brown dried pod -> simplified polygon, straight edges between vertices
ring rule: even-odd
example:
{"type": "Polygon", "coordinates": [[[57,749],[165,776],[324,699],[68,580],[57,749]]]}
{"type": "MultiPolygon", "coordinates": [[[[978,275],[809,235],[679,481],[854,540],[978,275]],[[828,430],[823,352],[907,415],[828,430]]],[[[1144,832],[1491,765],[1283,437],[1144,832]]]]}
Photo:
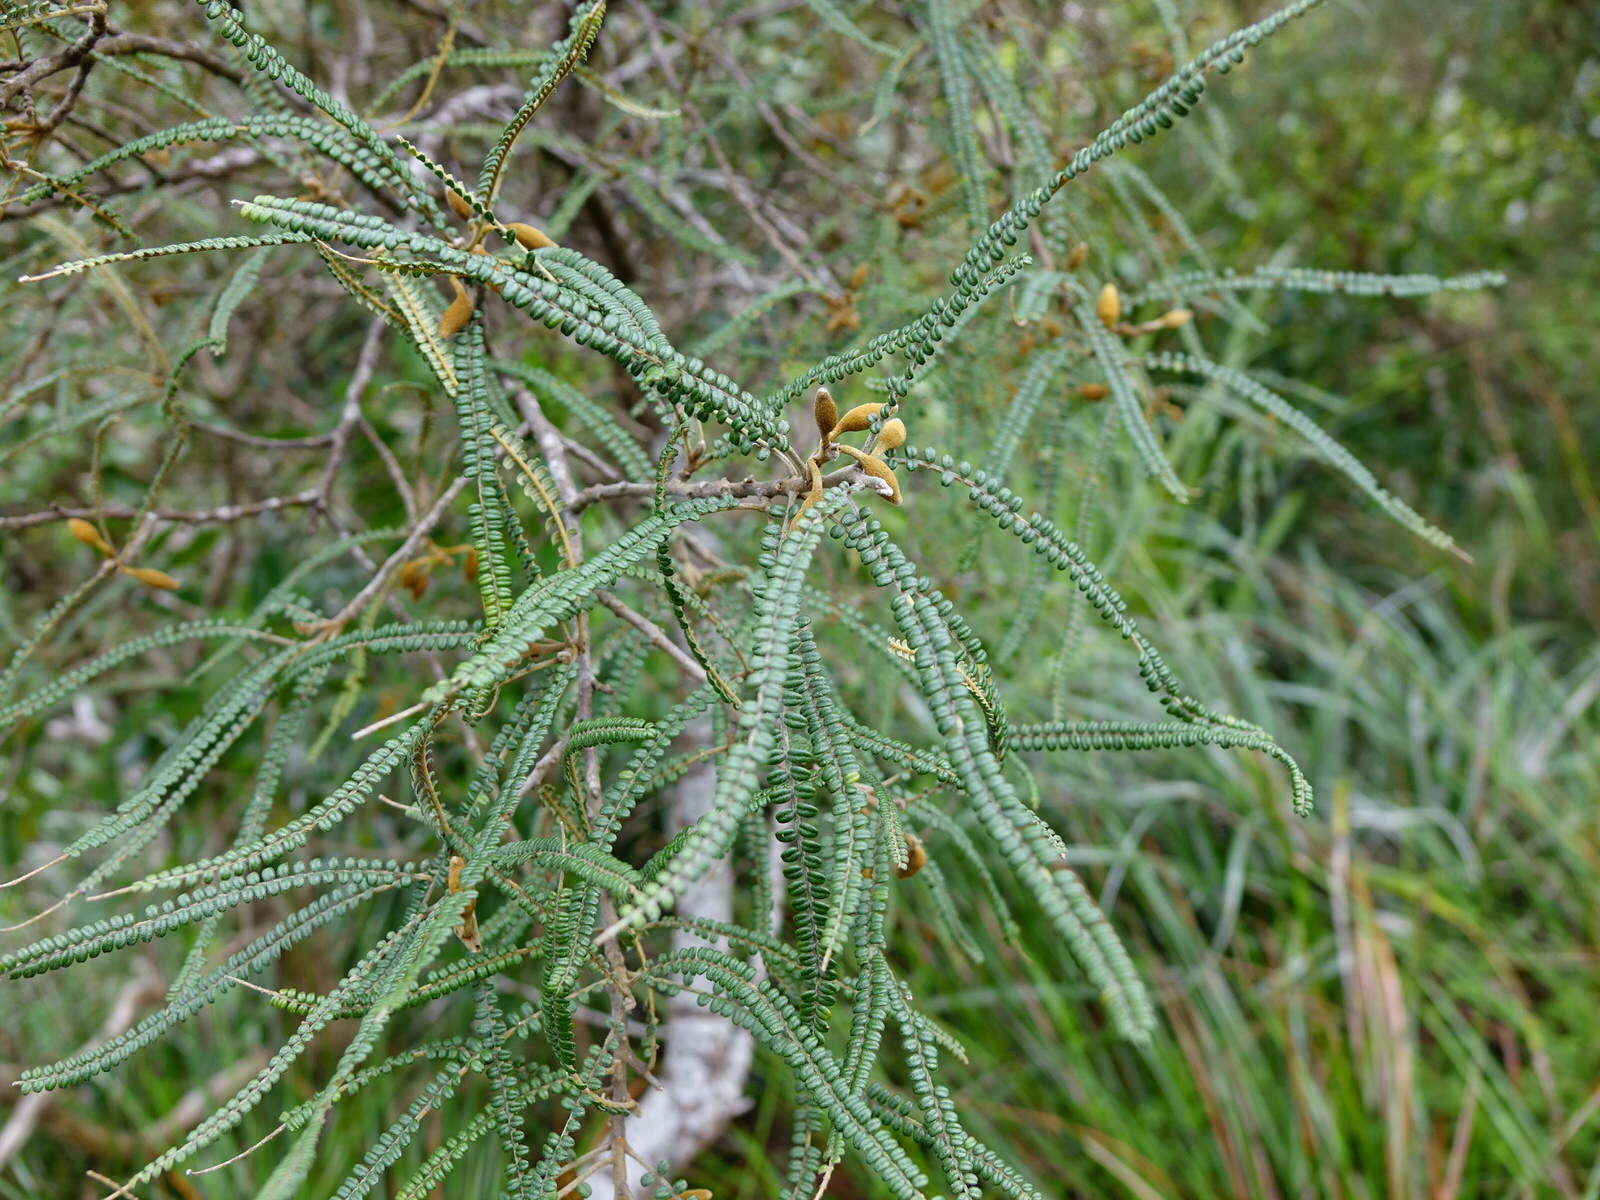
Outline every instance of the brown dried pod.
{"type": "Polygon", "coordinates": [[[813,409],[820,436],[826,441],[838,422],[838,410],[829,390],[824,386],[819,386],[816,392],[813,409]]]}
{"type": "Polygon", "coordinates": [[[829,296],[824,298],[830,312],[825,328],[827,333],[851,332],[859,329],[861,325],[860,316],[856,309],[852,292],[838,296],[829,296]]]}
{"type": "Polygon", "coordinates": [[[397,575],[398,583],[412,594],[413,599],[420,599],[428,587],[430,561],[424,557],[406,562],[399,570],[397,575]]]}
{"type": "Polygon", "coordinates": [[[903,835],[907,849],[907,861],[904,867],[897,869],[897,876],[902,879],[907,879],[917,874],[927,862],[928,857],[922,842],[916,835],[906,832],[903,835]]]}
{"type": "Polygon", "coordinates": [[[520,246],[528,250],[535,250],[555,246],[555,242],[539,229],[529,224],[518,222],[512,222],[507,226],[512,232],[520,246]]]}
{"type": "Polygon", "coordinates": [[[449,339],[462,330],[470,319],[474,310],[474,306],[471,298],[457,277],[451,276],[451,283],[456,296],[441,316],[438,329],[439,335],[445,339],[449,339]]]}
{"type": "Polygon", "coordinates": [[[454,189],[446,187],[446,204],[456,216],[464,221],[471,221],[475,219],[476,215],[472,207],[465,198],[454,189]]]}
{"type": "Polygon", "coordinates": [[[1080,385],[1077,390],[1078,397],[1088,401],[1098,401],[1104,399],[1109,393],[1109,388],[1103,383],[1092,382],[1080,385]]]}
{"type": "MultiPolygon", "coordinates": [[[[481,950],[482,946],[475,910],[475,901],[470,901],[463,915],[461,923],[455,926],[453,932],[469,950],[475,953],[481,950]]],[[[448,865],[446,885],[448,893],[454,895],[461,891],[460,880],[464,869],[465,861],[461,855],[452,855],[448,865]]]]}
{"type": "Polygon", "coordinates": [[[903,228],[918,229],[922,228],[924,215],[929,203],[927,194],[915,188],[907,188],[900,191],[891,202],[891,210],[898,224],[903,228]]]}
{"type": "Polygon", "coordinates": [[[121,566],[120,571],[146,586],[160,590],[171,591],[178,590],[181,585],[179,581],[164,572],[154,568],[121,566]]]}
{"type": "Polygon", "coordinates": [[[1086,262],[1089,252],[1089,245],[1084,242],[1078,242],[1070,251],[1065,261],[1066,270],[1073,271],[1078,269],[1086,262]]]}
{"type": "Polygon", "coordinates": [[[474,900],[468,904],[461,923],[455,926],[453,932],[470,952],[477,953],[483,948],[477,920],[474,900]]]}
{"type": "Polygon", "coordinates": [[[1120,321],[1122,309],[1120,295],[1114,283],[1107,282],[1102,288],[1096,301],[1096,314],[1107,328],[1113,327],[1120,321]]]}
{"type": "Polygon", "coordinates": [[[887,451],[899,448],[905,443],[907,436],[907,431],[903,421],[898,418],[893,418],[883,424],[878,437],[877,449],[881,451],[887,451]]]}
{"type": "Polygon", "coordinates": [[[96,549],[109,558],[115,553],[113,549],[94,524],[81,518],[73,517],[67,521],[69,531],[75,539],[96,549]]]}

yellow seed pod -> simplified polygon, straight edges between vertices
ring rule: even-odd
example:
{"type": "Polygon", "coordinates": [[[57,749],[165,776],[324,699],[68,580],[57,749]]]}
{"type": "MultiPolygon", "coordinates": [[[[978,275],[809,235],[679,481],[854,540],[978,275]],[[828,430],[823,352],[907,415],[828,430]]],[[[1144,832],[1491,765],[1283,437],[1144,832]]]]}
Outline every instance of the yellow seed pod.
{"type": "Polygon", "coordinates": [[[926,863],[928,858],[925,848],[919,838],[906,831],[903,835],[907,849],[907,861],[904,867],[897,869],[897,876],[902,879],[910,878],[919,872],[926,863]]]}
{"type": "Polygon", "coordinates": [[[863,468],[868,474],[886,481],[891,488],[890,502],[899,506],[902,502],[902,493],[895,473],[879,459],[871,458],[861,463],[863,468]]]}
{"type": "Polygon", "coordinates": [[[438,329],[439,335],[448,340],[463,329],[471,317],[474,309],[472,300],[458,278],[451,276],[451,283],[456,296],[441,316],[438,329]]]}
{"type": "Polygon", "coordinates": [[[164,572],[154,568],[121,566],[120,571],[146,586],[164,591],[174,591],[180,588],[180,582],[164,572]]]}
{"type": "Polygon", "coordinates": [[[81,518],[73,517],[67,521],[69,531],[75,539],[96,549],[108,557],[114,555],[114,550],[101,534],[94,524],[81,518]]]}
{"type": "Polygon", "coordinates": [[[874,402],[856,406],[846,412],[839,420],[832,430],[832,435],[837,436],[844,433],[864,430],[869,428],[871,421],[884,406],[882,403],[874,402]]]}
{"type": "Polygon", "coordinates": [[[465,198],[454,189],[446,187],[446,204],[456,216],[464,221],[473,221],[476,215],[472,207],[465,198]]]}
{"type": "Polygon", "coordinates": [[[866,474],[882,480],[888,484],[891,490],[890,501],[897,505],[901,503],[902,495],[897,478],[892,470],[878,457],[848,445],[840,444],[839,449],[854,458],[866,474]]]}
{"type": "Polygon", "coordinates": [[[464,858],[459,855],[452,855],[449,861],[447,876],[447,890],[451,895],[460,892],[460,879],[464,866],[464,858]]]}
{"type": "Polygon", "coordinates": [[[823,480],[820,467],[814,457],[807,462],[810,479],[810,485],[806,496],[795,513],[788,526],[792,529],[798,523],[803,515],[823,498],[824,492],[823,480]]]}
{"type": "Polygon", "coordinates": [[[906,427],[900,418],[893,418],[883,424],[880,431],[877,446],[880,451],[889,451],[904,445],[907,435],[906,427]]]}
{"type": "Polygon", "coordinates": [[[1114,283],[1107,282],[1101,290],[1096,303],[1096,314],[1107,328],[1113,327],[1120,321],[1122,309],[1120,295],[1114,283]]]}
{"type": "Polygon", "coordinates": [[[547,236],[544,232],[529,224],[514,221],[507,226],[512,232],[520,246],[528,250],[535,250],[555,246],[555,242],[547,236]]]}
{"type": "Polygon", "coordinates": [[[711,1189],[707,1188],[694,1188],[679,1193],[680,1200],[713,1200],[713,1193],[711,1189]]]}
{"type": "Polygon", "coordinates": [[[1104,399],[1109,393],[1109,388],[1104,383],[1084,383],[1078,387],[1077,393],[1080,398],[1089,401],[1098,401],[1104,399]]]}
{"type": "Polygon", "coordinates": [[[824,386],[819,386],[816,393],[813,411],[820,435],[825,442],[838,423],[838,410],[829,390],[824,386]]]}
{"type": "Polygon", "coordinates": [[[1070,251],[1065,261],[1066,270],[1073,271],[1079,269],[1087,259],[1089,252],[1089,245],[1084,242],[1078,242],[1070,251]]]}
{"type": "MultiPolygon", "coordinates": [[[[471,254],[493,257],[490,250],[482,244],[482,241],[477,241],[468,249],[471,254]]],[[[485,281],[485,285],[496,294],[503,297],[503,282],[492,281],[485,281]]]]}
{"type": "Polygon", "coordinates": [[[1159,317],[1156,323],[1159,328],[1168,329],[1177,329],[1189,323],[1193,317],[1192,310],[1180,309],[1171,310],[1159,317]]]}

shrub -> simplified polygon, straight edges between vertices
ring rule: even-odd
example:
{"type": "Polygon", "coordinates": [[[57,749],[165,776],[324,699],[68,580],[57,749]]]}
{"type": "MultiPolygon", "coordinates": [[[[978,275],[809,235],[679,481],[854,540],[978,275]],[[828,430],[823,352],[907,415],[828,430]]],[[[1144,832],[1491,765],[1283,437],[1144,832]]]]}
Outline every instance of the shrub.
{"type": "Polygon", "coordinates": [[[846,1156],[896,1196],[1041,1193],[968,1129],[939,1065],[961,1047],[911,996],[889,950],[889,926],[908,903],[935,911],[955,951],[981,956],[996,930],[1052,966],[1069,956],[1092,985],[1108,1038],[1161,1037],[1141,973],[1030,794],[1029,755],[1178,746],[1257,751],[1282,764],[1285,801],[1308,812],[1311,788],[1268,732],[1190,696],[1135,613],[1084,551],[1098,513],[1144,489],[1128,462],[1176,503],[1190,498],[1164,443],[1216,431],[1219,408],[1283,427],[1377,507],[1438,550],[1456,547],[1230,350],[1228,331],[1261,319],[1241,299],[1275,291],[1410,297],[1494,282],[1269,266],[1221,271],[1129,151],[1181,122],[1220,171],[1228,130],[1187,120],[1247,51],[1317,4],[1301,0],[1192,54],[1086,143],[1061,150],[1078,125],[1059,31],[944,0],[903,13],[828,3],[711,26],[582,3],[549,50],[510,49],[455,5],[431,51],[362,99],[301,69],[241,10],[200,3],[216,49],[113,30],[104,10],[17,9],[9,21],[28,53],[2,90],[31,113],[39,154],[16,160],[10,212],[78,256],[25,277],[23,330],[54,368],[14,391],[39,487],[81,462],[58,439],[88,440],[87,502],[0,518],[99,563],[23,632],[0,681],[0,722],[12,727],[113,686],[139,660],[184,664],[180,727],[138,731],[160,753],[127,791],[31,872],[73,873],[64,904],[116,897],[116,911],[11,951],[0,966],[23,979],[174,934],[188,939],[163,1005],[108,1041],[22,1075],[25,1092],[66,1087],[114,1070],[238,988],[297,1019],[256,1076],[126,1182],[134,1190],[234,1134],[330,1025],[351,1021],[314,1095],[283,1111],[267,1197],[299,1195],[342,1102],[404,1071],[425,1079],[334,1194],[368,1195],[439,1110],[458,1110],[453,1133],[411,1166],[399,1195],[426,1195],[485,1140],[498,1144],[506,1193],[547,1197],[603,1168],[620,1178],[639,1081],[650,1079],[665,1001],[687,995],[743,1030],[791,1075],[799,1097],[782,1192],[810,1198],[846,1156]],[[1073,719],[1073,648],[1089,627],[1117,634],[1157,705],[1145,721],[1073,719]],[[217,445],[261,463],[271,496],[173,508],[197,465],[225,470],[217,445]],[[117,112],[111,151],[75,157],[74,106],[122,87],[163,119],[151,133],[117,112]],[[317,991],[258,983],[289,950],[327,929],[348,947],[336,983],[317,991]],[[957,601],[946,580],[985,565],[1026,583],[1003,630],[957,601]],[[219,387],[240,323],[258,360],[277,321],[300,357],[251,393],[253,361],[219,387]],[[210,256],[153,315],[126,278],[176,254],[210,256]],[[741,884],[725,919],[680,910],[684,893],[730,861],[741,884]],[[666,798],[704,763],[715,768],[702,813],[674,830],[666,798]],[[788,70],[822,46],[862,69],[837,92],[788,70]],[[204,579],[250,556],[257,561],[245,610],[204,579]],[[232,219],[195,200],[192,182],[221,175],[235,196],[232,219]],[[940,858],[975,866],[985,894],[952,895],[940,858]],[[525,78],[504,117],[504,85],[458,86],[465,71],[525,78]],[[1007,898],[1023,895],[1050,927],[1019,929],[1007,898]],[[334,285],[367,317],[364,336],[325,298],[334,285]],[[1057,631],[1040,614],[1066,584],[1077,592],[1057,631]],[[139,246],[140,222],[201,235],[139,246]],[[273,920],[228,945],[225,930],[263,907],[273,920]],[[1049,674],[1006,669],[1029,646],[1054,663],[1049,674]],[[913,179],[872,165],[898,153],[924,165],[913,179]],[[132,245],[90,254],[89,228],[132,245]],[[218,799],[224,846],[196,809],[218,799]],[[647,71],[668,99],[634,95],[647,71]],[[172,618],[113,617],[113,604],[172,618]]]}

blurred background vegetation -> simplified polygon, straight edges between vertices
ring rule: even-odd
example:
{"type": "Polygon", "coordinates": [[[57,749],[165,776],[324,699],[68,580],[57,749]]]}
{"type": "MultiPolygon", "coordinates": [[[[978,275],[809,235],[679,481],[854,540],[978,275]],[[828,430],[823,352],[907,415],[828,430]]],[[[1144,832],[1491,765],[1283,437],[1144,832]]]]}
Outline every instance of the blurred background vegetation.
{"type": "MultiPolygon", "coordinates": [[[[1252,367],[1316,386],[1294,398],[1474,557],[1469,565],[1424,551],[1317,463],[1279,448],[1273,428],[1197,423],[1170,441],[1180,475],[1203,489],[1181,512],[1125,470],[1090,549],[1159,635],[1195,692],[1272,729],[1317,785],[1320,810],[1306,822],[1286,817],[1281,776],[1250,756],[1192,752],[1058,759],[1040,782],[1047,810],[1158,989],[1166,1027],[1143,1051],[1110,1042],[1088,1014],[1080,985],[1002,943],[971,963],[932,918],[902,917],[895,962],[970,1052],[954,1081],[967,1123],[1013,1152],[1049,1195],[1159,1197],[1600,1196],[1600,735],[1600,403],[1593,332],[1600,319],[1600,8],[1551,0],[1348,0],[1293,28],[1210,94],[1220,160],[1173,139],[1133,156],[1218,261],[1447,274],[1484,267],[1510,276],[1504,290],[1408,302],[1267,293],[1248,302],[1266,324],[1240,351],[1252,367]]],[[[0,1197],[77,1196],[90,1163],[135,1164],[140,1130],[181,1108],[187,1089],[279,1037],[285,1017],[232,997],[110,1083],[65,1096],[0,1176],[0,1197]]],[[[200,696],[132,691],[89,722],[111,722],[107,741],[46,751],[13,735],[0,776],[0,862],[53,831],[57,807],[100,804],[200,696]],[[94,780],[90,796],[63,796],[54,780],[94,780]]],[[[1160,77],[1170,51],[1171,13],[1192,46],[1261,14],[1256,3],[1064,4],[1077,33],[1075,64],[1107,118],[1160,77]]],[[[66,1053],[94,1036],[128,974],[80,971],[5,988],[0,1074],[66,1053]]],[[[788,1098],[777,1073],[754,1083],[755,1107],[704,1160],[696,1181],[726,1200],[773,1194],[788,1098]]],[[[76,578],[57,537],[0,535],[6,629],[14,631],[76,578]]],[[[1142,691],[1107,643],[1079,648],[1068,683],[1085,717],[1142,712],[1142,691]]],[[[950,552],[951,584],[1001,639],[1017,604],[1021,555],[960,564],[950,552]]],[[[0,466],[0,503],[16,512],[63,495],[56,468],[22,454],[0,466]]],[[[247,1159],[228,1173],[163,1184],[183,1196],[247,1195],[263,1167],[247,1159]]],[[[340,11],[308,3],[303,52],[332,62],[340,11]]],[[[1048,656],[1013,654],[1003,666],[1018,694],[1052,694],[1048,656]]],[[[245,608],[293,548],[260,557],[218,608],[245,608]]],[[[421,3],[372,6],[392,22],[415,22],[420,58],[433,35],[421,3]]],[[[810,59],[797,86],[824,112],[830,64],[810,59]]],[[[49,895],[0,892],[0,922],[32,914],[49,895]]],[[[480,1195],[496,1166],[456,1178],[450,1194],[480,1195]]],[[[818,343],[817,322],[788,336],[795,362],[818,343]]],[[[960,895],[981,894],[954,860],[943,867],[960,895]]],[[[312,982],[323,974],[314,944],[298,968],[312,982]]],[[[952,254],[911,242],[937,273],[952,254]]],[[[21,421],[0,419],[0,447],[23,435],[21,421]]],[[[830,1195],[873,1194],[845,1173],[830,1195]]],[[[1066,607],[1045,601],[1043,627],[1066,621],[1066,607]]],[[[394,1099],[372,1091],[374,1131],[394,1099]]],[[[347,353],[356,320],[327,336],[347,353]]]]}

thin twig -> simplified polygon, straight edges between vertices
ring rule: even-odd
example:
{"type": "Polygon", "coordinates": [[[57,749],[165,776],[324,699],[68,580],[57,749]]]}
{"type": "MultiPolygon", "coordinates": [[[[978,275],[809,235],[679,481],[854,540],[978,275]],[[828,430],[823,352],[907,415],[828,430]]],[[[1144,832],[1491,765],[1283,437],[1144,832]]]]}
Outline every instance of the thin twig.
{"type": "MultiPolygon", "coordinates": [[[[667,491],[671,498],[680,500],[719,497],[751,498],[772,501],[805,493],[811,482],[804,477],[786,477],[778,480],[715,480],[669,483],[667,491]]],[[[646,497],[654,494],[655,484],[646,482],[622,481],[591,486],[578,493],[569,505],[575,511],[581,511],[593,504],[616,499],[646,497]]],[[[824,488],[844,486],[869,488],[888,496],[888,484],[867,475],[854,465],[823,476],[824,488]]]]}
{"type": "Polygon", "coordinates": [[[464,476],[453,481],[415,524],[402,545],[381,564],[366,585],[335,615],[316,625],[315,632],[337,632],[360,612],[367,603],[384,589],[391,575],[405,562],[417,556],[417,552],[467,482],[464,476]]]}
{"type": "Polygon", "coordinates": [[[642,633],[654,645],[666,652],[697,683],[706,681],[705,671],[695,659],[676,644],[660,627],[638,612],[606,589],[596,590],[595,596],[602,604],[642,633]]]}
{"type": "MultiPolygon", "coordinates": [[[[155,509],[149,515],[157,521],[191,524],[227,523],[293,507],[317,503],[320,494],[313,489],[289,495],[205,509],[155,509]]],[[[93,520],[98,516],[114,519],[133,519],[138,511],[128,506],[106,506],[98,510],[91,507],[52,505],[46,510],[0,517],[0,530],[14,530],[76,518],[93,520]]]]}

